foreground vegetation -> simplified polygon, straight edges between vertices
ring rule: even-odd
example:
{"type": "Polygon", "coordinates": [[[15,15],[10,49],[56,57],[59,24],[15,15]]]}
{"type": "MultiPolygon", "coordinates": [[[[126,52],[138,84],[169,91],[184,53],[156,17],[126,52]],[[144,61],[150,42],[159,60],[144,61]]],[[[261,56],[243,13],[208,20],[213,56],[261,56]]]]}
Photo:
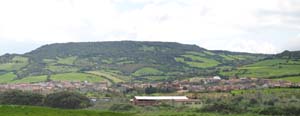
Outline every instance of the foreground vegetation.
{"type": "Polygon", "coordinates": [[[92,104],[89,98],[81,94],[73,92],[69,92],[65,91],[48,94],[45,96],[41,94],[38,93],[18,91],[19,90],[14,90],[10,91],[0,92],[0,104],[7,105],[21,105],[40,106],[46,106],[55,108],[70,109],[78,109],[90,107],[92,104]]]}
{"type": "Polygon", "coordinates": [[[93,111],[83,110],[66,110],[50,108],[43,107],[29,106],[10,106],[4,105],[6,106],[0,106],[0,116],[132,116],[132,114],[128,113],[106,112],[93,111]]]}
{"type": "MultiPolygon", "coordinates": [[[[247,115],[251,116],[256,115],[280,115],[297,116],[300,112],[300,88],[272,88],[274,89],[248,90],[239,90],[228,92],[190,93],[184,94],[201,101],[201,104],[179,105],[181,104],[174,105],[166,103],[163,103],[157,106],[137,106],[133,105],[127,100],[131,98],[121,95],[113,95],[109,101],[99,101],[89,104],[89,100],[80,94],[66,92],[49,94],[46,97],[37,93],[9,91],[4,94],[1,94],[0,101],[0,112],[7,114],[4,116],[20,116],[18,115],[36,116],[40,115],[45,116],[55,115],[60,116],[70,116],[68,115],[83,116],[105,115],[121,116],[125,115],[136,116],[214,116],[221,115],[236,116],[247,115]],[[86,110],[61,110],[64,109],[77,109],[83,108],[86,110]],[[48,108],[46,107],[62,108],[58,109],[48,108]],[[13,106],[15,105],[28,105],[26,106],[13,106]],[[31,107],[34,105],[40,107],[31,107]]],[[[175,93],[172,95],[181,95],[175,93]]]]}
{"type": "Polygon", "coordinates": [[[249,116],[258,115],[256,114],[228,114],[208,113],[183,112],[165,111],[145,112],[143,113],[131,112],[119,112],[103,111],[83,110],[68,110],[49,108],[45,107],[27,106],[16,106],[12,105],[8,106],[9,105],[3,105],[5,106],[0,106],[0,116],[222,116],[249,116]]]}

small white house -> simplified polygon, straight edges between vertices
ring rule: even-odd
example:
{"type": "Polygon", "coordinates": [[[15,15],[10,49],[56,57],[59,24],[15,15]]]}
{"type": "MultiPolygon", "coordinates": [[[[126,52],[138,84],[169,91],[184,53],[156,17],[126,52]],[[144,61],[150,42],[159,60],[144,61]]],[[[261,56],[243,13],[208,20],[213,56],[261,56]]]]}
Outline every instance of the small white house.
{"type": "Polygon", "coordinates": [[[221,77],[219,76],[214,76],[213,79],[217,80],[221,80],[221,77]]]}

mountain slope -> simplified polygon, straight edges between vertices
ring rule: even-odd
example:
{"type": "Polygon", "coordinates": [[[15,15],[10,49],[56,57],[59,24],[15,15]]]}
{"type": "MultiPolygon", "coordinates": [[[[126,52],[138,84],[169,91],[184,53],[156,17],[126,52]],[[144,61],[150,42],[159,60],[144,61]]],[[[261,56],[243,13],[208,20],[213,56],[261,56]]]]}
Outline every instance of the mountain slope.
{"type": "Polygon", "coordinates": [[[295,81],[299,81],[300,83],[300,78],[298,78],[300,75],[300,51],[294,51],[292,52],[288,51],[284,51],[284,52],[254,63],[240,67],[230,71],[223,71],[219,74],[221,74],[225,76],[229,76],[248,77],[252,77],[265,78],[289,80],[295,81]]]}
{"type": "MultiPolygon", "coordinates": [[[[171,42],[147,42],[125,41],[117,41],[115,42],[91,42],[69,43],[65,43],[46,45],[23,55],[5,55],[0,57],[0,75],[2,74],[13,73],[15,76],[14,80],[35,76],[47,75],[51,78],[51,75],[69,73],[84,73],[87,71],[102,71],[112,73],[119,76],[116,77],[123,77],[123,76],[137,80],[144,81],[152,81],[178,78],[205,75],[215,75],[219,69],[226,69],[241,65],[249,64],[264,58],[268,55],[231,52],[227,51],[212,51],[193,45],[189,45],[171,42]]],[[[124,78],[121,80],[129,80],[124,78]]]]}

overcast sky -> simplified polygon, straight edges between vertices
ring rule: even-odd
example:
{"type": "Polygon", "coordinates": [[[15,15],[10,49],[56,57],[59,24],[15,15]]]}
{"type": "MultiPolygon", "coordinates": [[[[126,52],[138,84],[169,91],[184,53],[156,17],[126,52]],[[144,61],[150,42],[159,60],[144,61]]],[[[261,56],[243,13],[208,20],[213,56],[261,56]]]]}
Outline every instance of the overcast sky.
{"type": "Polygon", "coordinates": [[[300,0],[0,0],[0,54],[9,53],[25,53],[45,44],[67,42],[104,41],[129,40],[144,41],[170,41],[188,44],[196,44],[207,49],[216,50],[226,50],[257,53],[277,53],[286,50],[300,50],[300,0]]]}

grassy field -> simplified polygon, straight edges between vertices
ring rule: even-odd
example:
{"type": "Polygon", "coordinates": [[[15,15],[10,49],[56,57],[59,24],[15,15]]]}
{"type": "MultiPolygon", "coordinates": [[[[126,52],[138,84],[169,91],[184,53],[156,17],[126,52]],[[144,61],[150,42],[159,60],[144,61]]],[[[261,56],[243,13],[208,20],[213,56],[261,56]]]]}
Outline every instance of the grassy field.
{"type": "MultiPolygon", "coordinates": [[[[96,75],[83,73],[61,73],[63,74],[59,74],[51,75],[51,79],[55,81],[80,81],[97,82],[101,82],[105,81],[105,77],[104,79],[103,76],[99,75],[100,76],[96,75]]],[[[36,76],[32,76],[23,78],[18,80],[14,80],[14,78],[17,76],[11,72],[12,73],[8,73],[1,75],[0,76],[0,83],[28,83],[41,82],[46,81],[47,77],[46,75],[36,76]]]]}
{"type": "Polygon", "coordinates": [[[170,76],[147,76],[143,77],[140,77],[146,80],[153,81],[161,81],[166,80],[170,78],[170,76]]]}
{"type": "Polygon", "coordinates": [[[72,65],[77,58],[78,57],[69,57],[65,58],[58,58],[58,59],[57,63],[61,64],[72,65]]]}
{"type": "Polygon", "coordinates": [[[192,53],[195,55],[191,55],[191,52],[190,54],[184,55],[180,56],[182,57],[177,57],[174,59],[178,62],[180,62],[188,65],[192,67],[201,68],[207,68],[216,66],[221,63],[215,60],[210,59],[199,56],[198,53],[196,56],[196,53],[192,53]],[[185,60],[188,59],[190,60],[185,60]]]}
{"type": "Polygon", "coordinates": [[[287,77],[275,79],[278,80],[285,80],[293,82],[300,82],[300,76],[294,76],[290,77],[287,77]]]}
{"type": "Polygon", "coordinates": [[[96,82],[101,82],[105,80],[103,77],[90,74],[80,73],[65,73],[61,74],[51,75],[51,79],[55,81],[81,81],[96,82]]]}
{"type": "Polygon", "coordinates": [[[124,82],[124,81],[120,75],[113,74],[107,73],[109,72],[97,71],[88,71],[87,73],[100,76],[110,81],[112,81],[112,83],[115,83],[124,82]]]}
{"type": "Polygon", "coordinates": [[[250,90],[235,90],[230,92],[237,95],[239,94],[248,93],[255,93],[260,92],[268,94],[284,94],[284,96],[299,96],[300,98],[300,89],[298,88],[274,88],[270,89],[266,89],[254,90],[256,89],[250,90]]]}
{"type": "Polygon", "coordinates": [[[124,113],[118,112],[101,111],[85,110],[67,110],[50,108],[44,107],[24,106],[0,106],[0,116],[224,116],[253,116],[258,114],[226,114],[206,113],[201,113],[189,112],[169,111],[162,111],[156,112],[158,111],[153,112],[149,111],[145,112],[124,113]]]}
{"type": "Polygon", "coordinates": [[[22,69],[21,68],[26,66],[28,63],[28,58],[19,56],[15,56],[10,62],[2,64],[0,64],[0,70],[5,70],[9,71],[16,70],[22,69]]]}
{"type": "Polygon", "coordinates": [[[41,76],[33,76],[24,78],[19,80],[15,80],[9,83],[30,83],[41,82],[46,81],[47,77],[48,76],[45,75],[41,76]]]}
{"type": "Polygon", "coordinates": [[[149,67],[144,67],[146,68],[142,68],[138,70],[133,73],[133,76],[137,76],[152,75],[160,75],[164,73],[162,72],[157,69],[149,67]]]}
{"type": "Polygon", "coordinates": [[[50,71],[59,73],[64,72],[75,72],[79,70],[79,69],[73,66],[62,66],[54,65],[50,65],[46,67],[48,68],[47,69],[51,70],[50,71]]]}
{"type": "Polygon", "coordinates": [[[23,106],[0,106],[0,116],[130,116],[133,114],[127,113],[123,113],[105,112],[92,111],[84,110],[67,110],[57,109],[42,107],[23,106]]]}
{"type": "Polygon", "coordinates": [[[288,75],[296,75],[300,74],[300,61],[291,60],[285,59],[268,59],[270,60],[265,60],[257,62],[256,63],[240,67],[235,70],[229,71],[221,71],[220,74],[224,76],[232,76],[237,75],[240,77],[249,77],[268,78],[272,78],[282,76],[283,78],[284,80],[286,75],[286,80],[291,80],[297,82],[300,80],[296,78],[298,77],[291,77],[288,75]]]}
{"type": "Polygon", "coordinates": [[[37,82],[41,82],[46,80],[46,76],[34,76],[23,78],[18,80],[14,80],[16,77],[16,75],[11,72],[9,73],[7,73],[3,75],[0,75],[0,83],[30,83],[37,82]]]}
{"type": "Polygon", "coordinates": [[[209,113],[202,113],[186,112],[170,111],[163,111],[159,112],[148,112],[136,114],[136,116],[258,116],[258,114],[249,114],[251,113],[247,114],[225,114],[209,113]]]}
{"type": "Polygon", "coordinates": [[[8,83],[12,81],[16,76],[16,75],[11,72],[9,73],[5,73],[7,74],[0,75],[0,83],[8,83]]]}

